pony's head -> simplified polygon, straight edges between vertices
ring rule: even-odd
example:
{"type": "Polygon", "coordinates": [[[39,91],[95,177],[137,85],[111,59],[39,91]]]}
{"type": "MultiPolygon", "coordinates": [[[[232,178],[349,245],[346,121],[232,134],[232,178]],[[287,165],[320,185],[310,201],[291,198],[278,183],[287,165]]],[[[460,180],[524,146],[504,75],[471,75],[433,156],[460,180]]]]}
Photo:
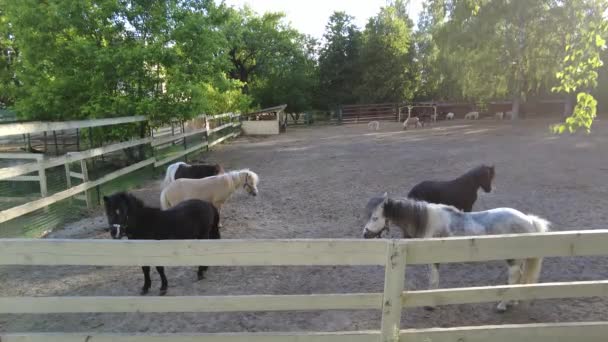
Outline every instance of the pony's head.
{"type": "Polygon", "coordinates": [[[133,196],[124,192],[120,192],[109,196],[104,196],[103,198],[106,215],[110,228],[111,237],[114,239],[120,239],[126,236],[129,237],[130,233],[128,224],[129,220],[129,216],[134,208],[134,205],[140,202],[133,196]]]}
{"type": "Polygon", "coordinates": [[[495,170],[494,165],[490,166],[483,165],[479,167],[478,176],[479,185],[481,186],[481,187],[486,193],[490,193],[492,190],[492,182],[494,178],[495,174],[495,170]]]}
{"type": "Polygon", "coordinates": [[[385,192],[382,196],[374,197],[367,202],[366,209],[366,214],[367,222],[364,227],[363,232],[363,237],[367,239],[372,238],[380,238],[385,230],[389,231],[388,230],[388,222],[385,216],[384,211],[384,207],[388,200],[388,194],[385,192]]]}
{"type": "Polygon", "coordinates": [[[259,177],[258,176],[255,172],[248,170],[243,170],[240,172],[240,176],[242,181],[243,187],[247,192],[249,194],[253,196],[257,196],[258,192],[258,188],[257,186],[259,181],[259,177]]]}

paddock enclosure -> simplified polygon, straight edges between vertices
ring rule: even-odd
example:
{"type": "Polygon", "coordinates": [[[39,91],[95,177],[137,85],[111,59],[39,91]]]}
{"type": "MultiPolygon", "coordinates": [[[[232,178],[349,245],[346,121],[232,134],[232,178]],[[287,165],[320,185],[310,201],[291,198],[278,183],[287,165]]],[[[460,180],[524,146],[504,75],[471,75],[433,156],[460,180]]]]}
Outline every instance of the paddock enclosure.
{"type": "MultiPolygon", "coordinates": [[[[254,199],[240,191],[224,205],[222,242],[170,242],[106,241],[105,220],[100,211],[51,234],[50,238],[75,238],[88,240],[1,240],[0,253],[0,334],[2,341],[107,341],[114,340],[219,341],[368,341],[395,340],[396,329],[401,328],[400,341],[604,341],[608,328],[603,321],[608,308],[607,258],[606,208],[608,204],[608,124],[598,119],[592,135],[554,136],[548,131],[550,121],[530,119],[521,121],[457,120],[405,131],[395,122],[381,122],[379,131],[369,131],[366,124],[293,128],[285,134],[266,138],[242,136],[205,154],[204,159],[222,163],[226,169],[250,168],[260,175],[259,196],[254,199]],[[425,179],[448,179],[482,163],[496,165],[495,194],[480,194],[475,210],[507,206],[544,217],[553,223],[553,233],[547,235],[419,240],[361,240],[363,208],[369,197],[384,192],[403,197],[414,184],[425,179]],[[546,256],[539,286],[506,287],[506,272],[501,260],[513,256],[546,256]],[[167,297],[137,297],[143,259],[166,265],[171,288],[167,297]],[[426,262],[442,261],[440,290],[426,291],[427,275],[426,262]],[[523,303],[504,314],[494,312],[495,301],[501,298],[537,299],[528,305],[523,303]],[[196,283],[192,267],[203,259],[210,267],[205,280],[196,283]],[[422,305],[439,304],[435,311],[426,311],[422,305]]],[[[148,203],[157,205],[160,179],[133,192],[148,203]]],[[[391,236],[400,237],[393,227],[391,236]]]]}

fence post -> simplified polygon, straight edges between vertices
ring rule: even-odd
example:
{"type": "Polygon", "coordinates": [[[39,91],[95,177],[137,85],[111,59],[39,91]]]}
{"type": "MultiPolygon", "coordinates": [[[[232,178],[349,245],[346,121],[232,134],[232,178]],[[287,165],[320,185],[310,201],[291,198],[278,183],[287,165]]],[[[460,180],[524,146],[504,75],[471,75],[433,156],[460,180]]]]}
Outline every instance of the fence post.
{"type": "Polygon", "coordinates": [[[382,308],[381,337],[381,342],[398,342],[399,338],[400,324],[402,307],[401,300],[404,287],[406,262],[405,247],[398,244],[398,240],[392,240],[387,246],[386,260],[385,265],[385,274],[383,298],[382,308]]]}
{"type": "Polygon", "coordinates": [[[45,169],[42,163],[41,164],[41,160],[37,160],[37,161],[39,165],[39,169],[38,173],[39,177],[40,189],[41,197],[45,197],[48,195],[47,182],[46,174],[45,169]]]}
{"type": "MultiPolygon", "coordinates": [[[[85,183],[89,181],[86,161],[87,160],[83,159],[80,161],[81,165],[81,170],[83,179],[83,183],[85,183]]],[[[84,193],[87,208],[91,208],[90,192],[86,189],[84,193]]]]}
{"type": "Polygon", "coordinates": [[[209,145],[210,140],[209,137],[210,124],[209,123],[208,116],[206,115],[204,116],[205,124],[205,129],[206,129],[204,137],[205,137],[207,143],[206,148],[207,152],[208,151],[210,150],[209,145]]]}

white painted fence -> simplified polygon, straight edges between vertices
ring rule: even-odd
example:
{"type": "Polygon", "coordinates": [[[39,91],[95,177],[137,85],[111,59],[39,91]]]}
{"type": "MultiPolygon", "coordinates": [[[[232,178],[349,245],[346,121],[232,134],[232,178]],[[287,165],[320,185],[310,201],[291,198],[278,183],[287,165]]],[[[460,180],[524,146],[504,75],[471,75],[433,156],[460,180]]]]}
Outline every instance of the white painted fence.
{"type": "MultiPolygon", "coordinates": [[[[202,116],[196,119],[205,119],[205,128],[180,133],[176,135],[168,135],[164,134],[159,137],[155,136],[123,142],[115,143],[101,147],[78,152],[71,152],[59,157],[45,158],[41,154],[13,153],[0,154],[0,158],[23,158],[35,159],[35,162],[0,168],[0,181],[35,181],[40,183],[41,198],[0,211],[0,223],[5,222],[48,206],[59,201],[72,197],[89,190],[97,186],[152,164],[157,168],[186,155],[217,144],[227,139],[238,136],[238,132],[232,132],[224,135],[213,141],[208,141],[208,135],[232,127],[240,127],[240,122],[235,122],[241,114],[226,113],[221,115],[211,116],[202,116]],[[183,139],[189,136],[206,133],[200,142],[183,150],[169,155],[160,160],[153,157],[107,174],[97,180],[89,180],[85,161],[90,158],[96,157],[128,148],[149,144],[153,147],[183,139]],[[47,195],[45,169],[55,167],[65,165],[68,189],[49,195],[47,195]],[[214,128],[210,128],[211,121],[229,118],[230,122],[214,128]],[[81,173],[71,172],[70,163],[81,162],[81,173]],[[83,179],[83,183],[72,187],[71,178],[83,179]],[[24,176],[33,172],[38,172],[38,176],[24,176]]],[[[144,116],[62,122],[37,122],[8,124],[0,125],[0,137],[18,134],[24,134],[54,130],[62,130],[103,126],[146,121],[144,116]]]]}
{"type": "Polygon", "coordinates": [[[608,255],[608,230],[550,233],[419,240],[226,240],[204,241],[125,241],[99,240],[37,240],[15,239],[0,240],[0,265],[91,265],[124,266],[158,265],[173,266],[271,266],[306,265],[383,265],[385,269],[384,293],[285,295],[146,297],[0,297],[0,313],[32,313],[217,312],[252,311],[339,310],[382,310],[381,330],[340,332],[168,334],[28,333],[0,333],[1,342],[141,341],[174,342],[214,341],[220,342],[253,341],[375,342],[383,341],[424,342],[505,342],[509,341],[528,342],[604,342],[608,333],[608,322],[509,325],[401,330],[400,322],[402,307],[467,303],[494,302],[504,299],[520,300],[604,296],[608,295],[608,281],[573,282],[414,291],[403,291],[405,264],[416,264],[500,260],[509,258],[608,255]]]}

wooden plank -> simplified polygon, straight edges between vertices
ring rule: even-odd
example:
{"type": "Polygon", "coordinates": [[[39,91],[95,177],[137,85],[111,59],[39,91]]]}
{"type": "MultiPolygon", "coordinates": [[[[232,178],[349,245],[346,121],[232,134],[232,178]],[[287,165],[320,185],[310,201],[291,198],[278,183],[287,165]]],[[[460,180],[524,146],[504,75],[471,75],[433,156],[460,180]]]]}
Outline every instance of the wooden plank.
{"type": "Polygon", "coordinates": [[[76,172],[72,171],[70,171],[69,174],[70,177],[73,178],[84,179],[84,175],[81,173],[76,172]]]}
{"type": "Polygon", "coordinates": [[[45,207],[49,205],[68,198],[89,189],[141,168],[154,163],[154,158],[148,159],[108,174],[94,181],[87,182],[63,191],[54,194],[50,196],[2,211],[0,211],[0,223],[2,223],[12,219],[26,214],[45,207]]]}
{"type": "Polygon", "coordinates": [[[486,326],[447,328],[437,328],[413,330],[402,330],[401,333],[400,341],[405,342],[486,342],[570,342],[574,341],[587,342],[605,342],[608,335],[608,322],[584,322],[580,323],[559,323],[525,324],[516,325],[515,324],[486,326]]]}
{"type": "Polygon", "coordinates": [[[193,146],[187,149],[174,154],[171,154],[170,156],[163,159],[154,163],[154,168],[161,166],[179,158],[195,151],[203,148],[207,146],[207,142],[203,142],[203,143],[193,146]]]}
{"type": "Polygon", "coordinates": [[[157,139],[152,140],[151,144],[153,147],[175,141],[175,140],[179,140],[193,135],[205,133],[206,132],[206,128],[202,128],[202,129],[195,130],[190,132],[182,133],[177,135],[165,137],[157,139]]]}
{"type": "Polygon", "coordinates": [[[0,137],[5,136],[33,133],[38,133],[52,131],[58,131],[72,129],[80,129],[90,127],[95,127],[128,123],[146,121],[147,119],[143,116],[131,116],[129,117],[83,120],[74,121],[52,122],[26,122],[20,123],[0,124],[0,137]]]}
{"type": "Polygon", "coordinates": [[[402,292],[404,288],[404,282],[406,265],[405,246],[401,246],[394,240],[387,244],[385,266],[385,272],[384,289],[382,303],[381,338],[381,342],[395,342],[399,341],[399,334],[401,319],[402,305],[400,305],[402,292]]]}
{"type": "MultiPolygon", "coordinates": [[[[82,178],[84,183],[88,182],[89,180],[87,166],[86,159],[85,161],[84,159],[80,161],[81,165],[82,178]]],[[[88,191],[86,189],[84,192],[84,196],[87,208],[89,208],[90,209],[92,204],[90,199],[90,195],[88,191]]]]}
{"type": "Polygon", "coordinates": [[[300,295],[252,295],[230,296],[199,296],[143,297],[139,296],[125,297],[108,296],[100,297],[0,297],[0,313],[13,314],[19,314],[30,313],[34,314],[51,313],[97,313],[160,312],[164,313],[175,312],[233,312],[256,311],[260,312],[273,311],[345,310],[379,310],[382,306],[382,293],[358,293],[356,294],[322,294],[300,295]]]}
{"type": "Polygon", "coordinates": [[[211,147],[222,142],[227,139],[228,139],[232,137],[236,137],[235,133],[231,133],[227,135],[213,141],[214,142],[209,143],[208,147],[211,147]]]}
{"type": "Polygon", "coordinates": [[[211,116],[207,116],[207,119],[210,121],[227,117],[234,115],[233,113],[229,112],[227,113],[225,113],[211,116]]]}
{"type": "Polygon", "coordinates": [[[542,256],[551,257],[604,255],[608,254],[608,230],[586,230],[584,231],[566,231],[542,233],[497,235],[487,236],[440,238],[426,239],[413,239],[401,240],[400,244],[407,244],[407,253],[408,264],[420,264],[481,261],[536,257],[542,256]]]}
{"type": "Polygon", "coordinates": [[[377,342],[380,334],[376,331],[353,331],[351,332],[299,332],[277,333],[228,333],[208,334],[202,333],[180,334],[123,334],[101,333],[0,333],[0,341],[5,342],[202,342],[274,342],[377,342]]]}
{"type": "Polygon", "coordinates": [[[26,181],[34,181],[38,182],[40,181],[40,177],[37,175],[35,176],[19,176],[7,179],[4,179],[4,181],[11,181],[15,182],[26,181]]]}
{"type": "Polygon", "coordinates": [[[27,202],[40,199],[40,197],[38,196],[23,196],[21,197],[0,197],[0,203],[4,203],[21,202],[27,202]]]}
{"type": "Polygon", "coordinates": [[[0,265],[84,265],[107,266],[141,266],[146,265],[183,266],[197,266],[201,264],[212,266],[252,266],[311,265],[384,265],[386,250],[386,242],[381,240],[368,241],[360,239],[353,240],[341,239],[263,240],[176,240],[169,241],[116,240],[66,240],[0,239],[0,265]]]}
{"type": "Polygon", "coordinates": [[[492,302],[504,300],[533,300],[563,298],[608,297],[608,280],[601,281],[588,281],[547,283],[516,285],[510,285],[475,287],[431,290],[415,291],[410,291],[402,293],[402,303],[403,307],[437,306],[444,305],[492,302]]]}
{"type": "Polygon", "coordinates": [[[232,123],[228,123],[214,128],[210,130],[209,129],[209,134],[222,130],[229,127],[232,127],[232,123]]]}
{"type": "Polygon", "coordinates": [[[41,197],[47,197],[48,193],[47,182],[46,172],[45,169],[39,161],[38,177],[39,179],[39,185],[40,189],[41,197]]]}
{"type": "Polygon", "coordinates": [[[287,105],[283,104],[285,105],[281,105],[273,107],[265,108],[255,112],[251,112],[249,113],[243,114],[243,116],[247,116],[265,113],[272,112],[280,112],[286,109],[287,105]]]}
{"type": "Polygon", "coordinates": [[[4,153],[0,153],[0,159],[27,159],[40,160],[44,158],[44,154],[36,153],[14,153],[2,152],[4,153]]]}
{"type": "Polygon", "coordinates": [[[49,168],[63,165],[69,162],[74,162],[112,152],[148,143],[152,140],[149,137],[147,138],[118,143],[109,145],[80,152],[70,152],[63,156],[48,159],[38,162],[24,164],[0,169],[0,180],[9,178],[25,174],[39,170],[40,167],[49,168]]]}

